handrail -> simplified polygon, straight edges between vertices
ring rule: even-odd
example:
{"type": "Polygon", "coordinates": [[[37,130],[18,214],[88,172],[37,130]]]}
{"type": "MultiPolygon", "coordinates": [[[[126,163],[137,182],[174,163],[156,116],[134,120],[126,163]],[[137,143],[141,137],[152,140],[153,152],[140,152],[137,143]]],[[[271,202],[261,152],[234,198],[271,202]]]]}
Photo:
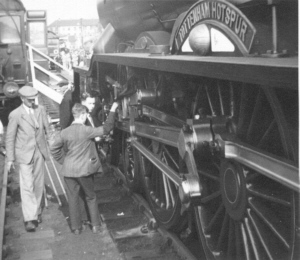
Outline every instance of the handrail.
{"type": "Polygon", "coordinates": [[[34,79],[32,83],[33,83],[33,87],[37,90],[42,93],[46,96],[50,98],[59,104],[61,103],[63,98],[63,94],[61,94],[49,87],[42,82],[38,81],[39,80],[34,79]]]}
{"type": "Polygon", "coordinates": [[[37,53],[44,57],[45,58],[52,62],[56,65],[58,66],[65,71],[70,72],[68,73],[72,74],[72,71],[67,69],[67,68],[62,65],[51,58],[45,54],[40,51],[39,50],[28,43],[26,43],[26,46],[29,47],[37,53]]]}
{"type": "Polygon", "coordinates": [[[2,260],[3,248],[4,227],[5,219],[6,198],[7,194],[7,182],[8,176],[7,163],[5,159],[4,170],[3,179],[3,183],[1,196],[0,215],[0,242],[1,246],[0,253],[0,259],[2,260]]]}

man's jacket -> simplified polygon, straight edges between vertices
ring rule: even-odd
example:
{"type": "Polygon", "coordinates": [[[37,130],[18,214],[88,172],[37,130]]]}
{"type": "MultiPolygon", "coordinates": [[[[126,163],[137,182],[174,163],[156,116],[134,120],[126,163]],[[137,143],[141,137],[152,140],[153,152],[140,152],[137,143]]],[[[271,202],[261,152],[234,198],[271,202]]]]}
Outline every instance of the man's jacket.
{"type": "Polygon", "coordinates": [[[49,124],[47,118],[46,112],[43,106],[39,106],[34,109],[34,113],[39,126],[38,125],[38,129],[35,124],[23,106],[23,104],[10,113],[9,117],[9,121],[7,129],[6,140],[6,153],[8,161],[13,161],[24,164],[29,164],[32,160],[35,149],[39,149],[46,160],[50,159],[49,158],[46,137],[49,138],[49,124]]]}
{"type": "Polygon", "coordinates": [[[66,177],[82,177],[87,176],[96,172],[101,168],[101,164],[96,150],[95,143],[93,139],[98,136],[106,135],[113,129],[114,123],[114,112],[110,112],[110,113],[104,125],[96,128],[82,124],[77,123],[73,123],[68,127],[56,135],[54,143],[50,147],[51,153],[56,161],[63,165],[62,166],[61,173],[66,177]]]}

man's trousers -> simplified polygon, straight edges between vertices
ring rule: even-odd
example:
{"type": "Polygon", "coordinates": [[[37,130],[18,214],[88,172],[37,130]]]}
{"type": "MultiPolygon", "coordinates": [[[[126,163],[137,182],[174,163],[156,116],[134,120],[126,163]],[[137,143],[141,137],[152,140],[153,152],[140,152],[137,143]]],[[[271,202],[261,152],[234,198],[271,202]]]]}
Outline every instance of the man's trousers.
{"type": "Polygon", "coordinates": [[[38,148],[36,148],[31,162],[30,164],[19,164],[20,188],[21,198],[23,217],[25,222],[30,221],[37,220],[39,214],[41,214],[41,202],[43,194],[44,188],[45,161],[41,153],[38,148]]]}
{"type": "Polygon", "coordinates": [[[68,197],[69,203],[69,210],[71,226],[71,230],[80,229],[82,225],[81,221],[86,219],[82,219],[80,207],[79,196],[80,188],[84,194],[84,198],[86,202],[91,220],[91,224],[94,226],[100,225],[99,216],[98,206],[97,201],[96,194],[94,190],[94,181],[93,175],[88,175],[90,176],[76,178],[68,177],[63,177],[66,185],[66,192],[68,197]]]}

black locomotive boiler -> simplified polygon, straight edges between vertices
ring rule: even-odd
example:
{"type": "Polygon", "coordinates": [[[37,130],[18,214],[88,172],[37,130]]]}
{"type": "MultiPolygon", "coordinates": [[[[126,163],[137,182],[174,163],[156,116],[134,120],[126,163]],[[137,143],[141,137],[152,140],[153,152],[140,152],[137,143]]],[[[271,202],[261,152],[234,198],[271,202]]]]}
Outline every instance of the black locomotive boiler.
{"type": "Polygon", "coordinates": [[[153,1],[149,0],[98,0],[98,10],[100,21],[105,29],[94,49],[90,68],[74,68],[74,80],[76,91],[95,91],[99,93],[104,112],[104,105],[117,98],[121,104],[111,150],[111,162],[122,171],[130,188],[146,197],[159,224],[178,233],[188,227],[197,233],[207,259],[299,259],[299,184],[298,149],[298,1],[262,0],[202,0],[198,1],[180,0],[153,1]]]}

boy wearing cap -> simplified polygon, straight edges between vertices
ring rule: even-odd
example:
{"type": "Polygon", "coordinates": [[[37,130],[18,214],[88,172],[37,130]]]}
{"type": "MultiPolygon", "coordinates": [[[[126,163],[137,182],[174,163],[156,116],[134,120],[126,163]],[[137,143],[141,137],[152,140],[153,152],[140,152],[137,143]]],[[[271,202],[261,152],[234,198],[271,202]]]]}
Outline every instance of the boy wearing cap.
{"type": "Polygon", "coordinates": [[[46,134],[48,134],[49,125],[44,107],[35,105],[35,100],[37,97],[38,91],[32,87],[28,86],[24,86],[18,91],[22,101],[20,106],[11,112],[9,116],[9,121],[7,129],[6,144],[7,168],[9,172],[12,166],[14,169],[14,162],[19,164],[20,187],[23,217],[25,224],[25,229],[29,232],[35,231],[36,225],[37,223],[41,223],[41,202],[44,186],[44,182],[45,160],[49,159],[47,148],[46,134]]]}

